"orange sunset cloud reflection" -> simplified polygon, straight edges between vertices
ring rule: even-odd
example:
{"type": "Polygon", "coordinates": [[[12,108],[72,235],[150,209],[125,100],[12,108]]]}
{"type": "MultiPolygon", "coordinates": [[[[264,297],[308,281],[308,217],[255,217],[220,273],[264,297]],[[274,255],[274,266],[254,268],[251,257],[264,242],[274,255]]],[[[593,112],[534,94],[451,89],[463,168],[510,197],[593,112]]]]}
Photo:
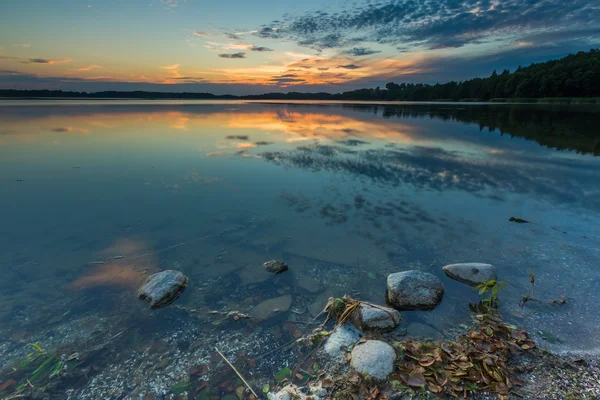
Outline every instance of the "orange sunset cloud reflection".
{"type": "Polygon", "coordinates": [[[357,137],[370,138],[401,143],[412,143],[416,134],[415,129],[411,126],[388,120],[359,120],[348,116],[319,113],[313,113],[282,111],[278,112],[266,112],[247,114],[242,113],[232,114],[227,126],[238,129],[247,129],[252,128],[264,131],[271,132],[271,136],[275,135],[284,141],[291,142],[320,139],[341,140],[350,137],[357,137]]]}
{"type": "Polygon", "coordinates": [[[142,254],[150,253],[148,244],[142,240],[134,238],[119,238],[110,246],[97,253],[98,260],[92,261],[90,270],[69,284],[69,288],[82,289],[103,286],[110,286],[136,288],[142,284],[148,275],[156,271],[151,254],[141,257],[142,254]]]}
{"type": "Polygon", "coordinates": [[[256,147],[256,142],[269,142],[290,143],[313,140],[328,140],[335,141],[351,138],[361,138],[399,143],[423,142],[417,127],[400,119],[388,119],[366,113],[339,113],[326,107],[298,106],[287,105],[281,107],[239,108],[234,112],[226,111],[221,108],[187,107],[183,110],[169,107],[133,107],[126,111],[88,112],[82,109],[82,114],[60,115],[44,115],[26,121],[6,119],[4,128],[14,134],[0,136],[0,143],[14,141],[28,135],[34,140],[50,139],[59,135],[71,135],[71,138],[60,136],[59,139],[80,140],[74,137],[84,134],[94,139],[85,143],[111,143],[115,140],[138,142],[136,137],[147,136],[169,143],[174,143],[167,131],[179,131],[194,138],[194,145],[205,153],[212,153],[221,149],[249,150],[256,147]],[[226,140],[232,133],[251,137],[246,141],[226,140]]]}

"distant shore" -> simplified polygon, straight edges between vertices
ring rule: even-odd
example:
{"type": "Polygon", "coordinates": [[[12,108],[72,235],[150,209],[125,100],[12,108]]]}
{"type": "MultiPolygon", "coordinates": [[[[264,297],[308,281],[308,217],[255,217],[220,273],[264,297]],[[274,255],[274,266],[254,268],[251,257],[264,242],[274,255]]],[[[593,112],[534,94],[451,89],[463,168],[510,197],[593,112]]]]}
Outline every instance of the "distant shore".
{"type": "Polygon", "coordinates": [[[29,100],[44,101],[53,100],[76,101],[104,101],[108,100],[115,101],[160,101],[169,100],[192,101],[197,100],[220,101],[233,101],[237,100],[246,101],[276,101],[280,102],[293,101],[318,101],[336,103],[358,102],[363,103],[407,103],[430,104],[465,103],[492,104],[518,104],[600,104],[600,98],[569,98],[565,97],[557,98],[497,98],[486,100],[474,98],[468,98],[456,100],[452,99],[422,100],[424,101],[410,100],[375,100],[353,99],[335,99],[313,98],[281,98],[256,95],[258,96],[238,96],[192,97],[130,97],[110,97],[88,96],[73,97],[67,96],[51,96],[47,97],[33,96],[0,96],[0,101],[12,100],[17,101],[25,101],[29,100]]]}

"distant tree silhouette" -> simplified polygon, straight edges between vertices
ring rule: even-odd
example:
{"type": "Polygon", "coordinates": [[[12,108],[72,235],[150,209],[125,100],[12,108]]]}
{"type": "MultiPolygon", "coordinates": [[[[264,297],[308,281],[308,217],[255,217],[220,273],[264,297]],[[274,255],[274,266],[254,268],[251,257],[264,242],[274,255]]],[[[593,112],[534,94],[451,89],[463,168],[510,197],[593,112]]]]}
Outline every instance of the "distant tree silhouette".
{"type": "Polygon", "coordinates": [[[301,93],[297,92],[281,93],[268,93],[259,95],[237,96],[228,95],[220,96],[208,93],[176,93],[131,91],[127,92],[109,91],[91,93],[54,90],[0,90],[0,97],[14,97],[85,98],[147,99],[253,99],[294,100],[360,100],[421,101],[477,99],[485,101],[493,99],[583,97],[600,97],[600,49],[591,49],[590,51],[572,54],[560,59],[518,68],[512,73],[505,69],[500,75],[495,70],[488,78],[476,78],[460,82],[451,81],[443,84],[437,83],[435,85],[406,83],[397,84],[393,82],[387,83],[384,89],[360,89],[336,94],[324,93],[301,93]]]}

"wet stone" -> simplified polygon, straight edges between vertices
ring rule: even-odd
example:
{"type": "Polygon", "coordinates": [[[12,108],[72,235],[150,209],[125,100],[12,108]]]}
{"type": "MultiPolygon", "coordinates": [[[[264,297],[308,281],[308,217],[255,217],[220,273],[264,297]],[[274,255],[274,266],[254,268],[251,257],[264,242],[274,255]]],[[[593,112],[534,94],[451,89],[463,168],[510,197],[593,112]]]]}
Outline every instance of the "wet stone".
{"type": "Polygon", "coordinates": [[[270,260],[272,261],[268,261],[263,264],[266,271],[272,273],[276,274],[284,272],[288,270],[288,265],[285,263],[279,260],[270,260]]]}
{"type": "Polygon", "coordinates": [[[401,310],[431,309],[441,302],[444,292],[444,287],[442,282],[435,276],[429,273],[416,270],[407,271],[390,274],[387,279],[387,291],[386,295],[389,304],[395,308],[401,310]]]}
{"type": "Polygon", "coordinates": [[[358,311],[354,312],[352,316],[352,321],[359,329],[368,330],[378,329],[383,330],[390,330],[396,328],[399,324],[402,318],[400,313],[396,310],[392,308],[381,306],[374,306],[362,303],[358,311]]]}
{"type": "Polygon", "coordinates": [[[356,346],[352,351],[352,355],[351,366],[358,372],[380,380],[384,380],[393,372],[396,355],[394,349],[388,344],[382,341],[376,340],[369,340],[356,346]]]}
{"type": "Polygon", "coordinates": [[[362,333],[353,326],[347,323],[345,323],[337,327],[334,331],[328,338],[323,348],[326,353],[330,356],[332,360],[337,362],[344,361],[346,352],[360,340],[362,333]]]}
{"type": "Polygon", "coordinates": [[[250,313],[251,319],[258,321],[262,321],[267,319],[271,317],[280,312],[284,312],[288,311],[291,305],[292,301],[292,297],[288,294],[283,296],[266,300],[256,306],[250,313]]]}
{"type": "Polygon", "coordinates": [[[151,308],[157,308],[165,306],[176,300],[187,286],[188,279],[182,272],[171,270],[165,270],[149,276],[144,285],[139,289],[138,294],[139,298],[148,302],[151,308]]]}
{"type": "Polygon", "coordinates": [[[490,264],[480,263],[458,263],[444,266],[443,269],[447,276],[455,280],[471,286],[476,286],[482,283],[485,283],[497,279],[496,267],[490,264]]]}

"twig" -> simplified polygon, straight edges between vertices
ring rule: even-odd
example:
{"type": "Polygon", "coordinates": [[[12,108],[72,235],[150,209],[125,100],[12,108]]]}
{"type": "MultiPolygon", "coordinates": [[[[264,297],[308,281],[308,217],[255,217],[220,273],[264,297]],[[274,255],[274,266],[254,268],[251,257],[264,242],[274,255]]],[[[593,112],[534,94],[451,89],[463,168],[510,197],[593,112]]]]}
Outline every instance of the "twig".
{"type": "Polygon", "coordinates": [[[254,396],[258,399],[259,397],[253,390],[249,384],[247,382],[232,364],[219,350],[216,346],[215,349],[219,355],[223,358],[232,369],[242,381],[254,396]]]}

